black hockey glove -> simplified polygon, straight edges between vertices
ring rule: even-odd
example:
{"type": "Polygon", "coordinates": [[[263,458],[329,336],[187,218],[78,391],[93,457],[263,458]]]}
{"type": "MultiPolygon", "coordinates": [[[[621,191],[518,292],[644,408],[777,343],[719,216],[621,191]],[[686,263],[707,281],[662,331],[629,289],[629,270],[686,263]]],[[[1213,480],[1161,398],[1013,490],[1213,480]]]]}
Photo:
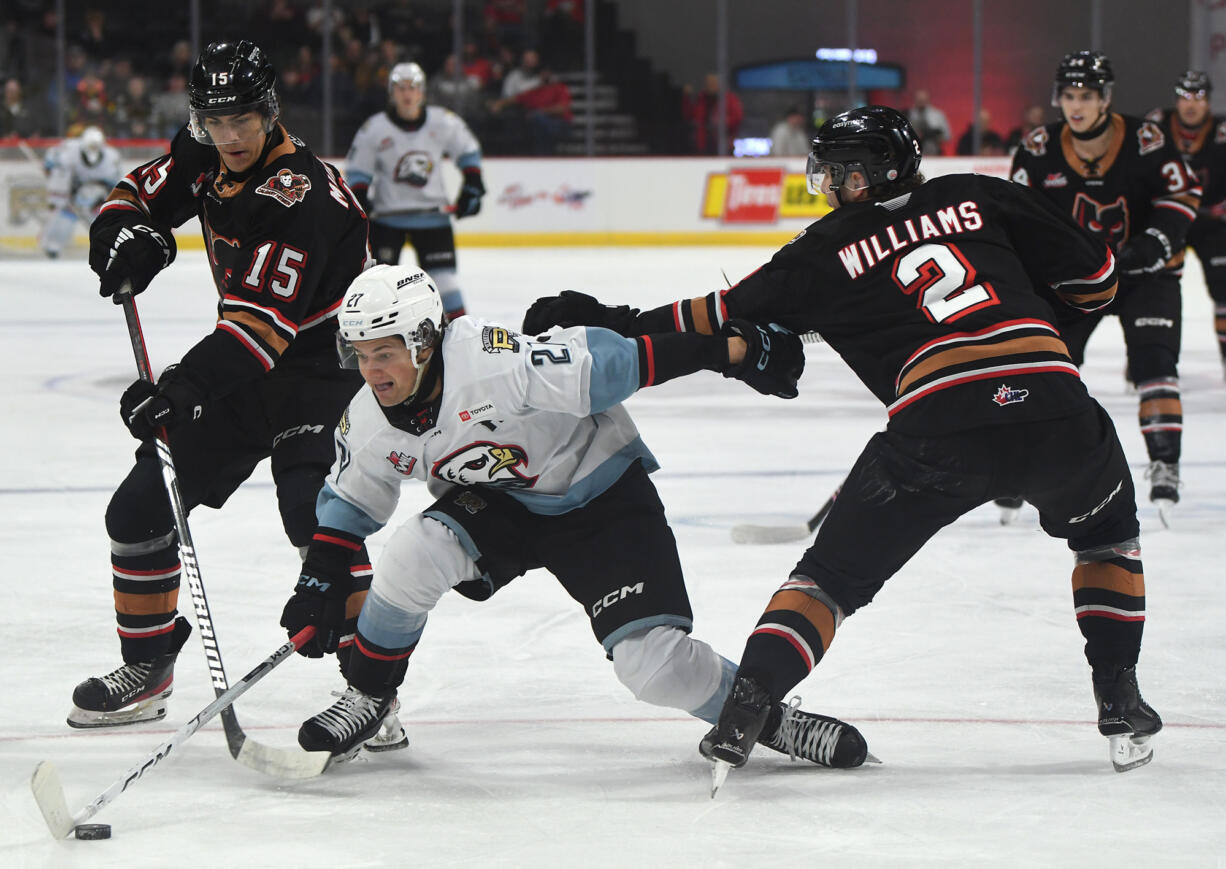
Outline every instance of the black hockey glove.
{"type": "Polygon", "coordinates": [[[90,227],[89,265],[100,278],[100,296],[111,297],[116,304],[123,302],[118,293],[124,281],[130,281],[132,295],[142,292],[160,271],[174,261],[177,249],[173,235],[167,230],[156,228],[139,213],[130,211],[117,211],[100,215],[90,227]]]}
{"type": "Polygon", "coordinates": [[[581,325],[603,327],[624,335],[640,311],[626,305],[616,306],[604,305],[592,296],[580,292],[565,290],[560,295],[538,298],[530,307],[525,315],[522,330],[525,335],[541,334],[553,326],[566,327],[581,325]]]}
{"type": "Polygon", "coordinates": [[[1172,255],[1169,241],[1164,233],[1152,227],[1128,240],[1117,253],[1117,262],[1121,272],[1128,275],[1151,274],[1162,270],[1172,255]]]}
{"type": "Polygon", "coordinates": [[[464,181],[455,205],[455,215],[457,219],[477,215],[480,211],[482,198],[486,191],[480,170],[474,167],[464,169],[464,181]]]}
{"type": "Polygon", "coordinates": [[[171,428],[179,423],[198,419],[203,415],[204,398],[202,393],[187,376],[180,373],[179,366],[172,365],[165,370],[156,385],[143,380],[137,380],[126,389],[120,400],[120,411],[122,420],[134,437],[142,441],[152,438],[160,427],[171,428]]]}
{"type": "Polygon", "coordinates": [[[741,380],[760,393],[790,399],[798,396],[797,383],[804,370],[805,358],[800,337],[773,323],[763,327],[746,320],[734,319],[725,323],[721,335],[741,337],[748,344],[742,362],[725,370],[724,376],[741,380]]]}
{"type": "Polygon", "coordinates": [[[316,626],[316,636],[297,651],[300,655],[316,658],[336,651],[345,626],[347,601],[353,585],[350,564],[353,554],[361,545],[361,539],[342,531],[321,527],[317,531],[306,556],[292,596],[284,607],[280,622],[291,638],[307,626],[316,626]],[[348,546],[322,538],[346,542],[348,546]]]}

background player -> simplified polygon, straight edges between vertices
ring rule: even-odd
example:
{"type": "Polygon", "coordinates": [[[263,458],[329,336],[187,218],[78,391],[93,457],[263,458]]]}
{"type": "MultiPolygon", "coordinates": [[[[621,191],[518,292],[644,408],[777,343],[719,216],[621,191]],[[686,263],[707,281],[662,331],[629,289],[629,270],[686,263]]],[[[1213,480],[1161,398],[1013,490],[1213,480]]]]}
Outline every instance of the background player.
{"type": "Polygon", "coordinates": [[[1071,323],[1062,317],[1059,328],[1075,363],[1082,364],[1090,335],[1107,312],[1119,317],[1126,345],[1128,376],[1139,391],[1139,421],[1149,457],[1150,500],[1158,506],[1163,522],[1168,522],[1171,508],[1179,499],[1182,410],[1178,372],[1181,331],[1180,276],[1185,235],[1196,213],[1202,190],[1173,142],[1157,124],[1110,111],[1114,76],[1109,59],[1100,52],[1082,51],[1066,55],[1056,70],[1052,104],[1061,110],[1062,120],[1037,129],[1024,138],[1013,159],[1012,180],[1039,191],[1082,226],[1094,232],[1116,250],[1121,274],[1118,297],[1111,307],[1071,323]]]}
{"type": "Polygon", "coordinates": [[[1175,82],[1175,109],[1155,109],[1146,118],[1160,124],[1183,154],[1204,190],[1197,215],[1187,233],[1187,243],[1197,254],[1215,310],[1215,329],[1225,375],[1226,371],[1226,120],[1212,116],[1209,104],[1212,82],[1204,71],[1188,70],[1175,82]]]}
{"type": "MultiPolygon", "coordinates": [[[[804,361],[799,341],[734,320],[726,337],[676,333],[627,340],[605,329],[573,328],[533,339],[469,315],[448,324],[432,278],[416,268],[377,266],[353,281],[340,316],[344,358],[358,367],[370,388],[359,391],[336,429],[337,459],[319,500],[319,526],[281,623],[292,633],[315,624],[325,651],[341,633],[350,554],[391,517],[406,479],[425,480],[436,503],[402,523],[385,547],[361,615],[348,674],[350,687],[333,706],[302,724],[300,745],[344,757],[356,751],[398,705],[396,695],[432,608],[450,588],[479,601],[530,569],[546,567],[583,608],[619,679],[642,701],[678,708],[712,722],[731,684],[735,665],[690,636],[692,614],[672,531],[649,475],[658,465],[620,402],[640,388],[704,368],[739,377],[762,392],[792,394],[804,361]],[[781,374],[755,366],[770,344],[781,374]]],[[[777,702],[768,713],[764,744],[827,766],[856,767],[866,759],[865,741],[854,728],[777,702]]]]}
{"type": "Polygon", "coordinates": [[[466,313],[458,277],[454,236],[449,211],[458,219],[478,214],[485,189],[481,173],[481,147],[463,120],[449,109],[425,104],[426,76],[416,63],[396,63],[389,76],[389,106],[383,111],[368,118],[356,134],[346,160],[346,176],[355,194],[371,217],[370,242],[377,263],[398,264],[406,239],[412,243],[419,265],[437,279],[448,316],[454,318],[466,313]],[[441,169],[443,161],[450,158],[463,173],[463,183],[453,208],[449,201],[441,169]]]}
{"type": "Polygon", "coordinates": [[[84,129],[79,137],[66,139],[47,152],[44,165],[47,176],[48,219],[41,233],[40,245],[47,258],[57,258],[70,241],[77,223],[82,220],[87,226],[96,218],[98,209],[122,174],[118,149],[106,143],[103,132],[97,127],[92,126],[84,129]]]}
{"type": "Polygon", "coordinates": [[[1109,416],[1088,394],[1055,325],[1051,302],[1088,314],[1110,303],[1116,288],[1116,262],[1109,248],[1034,193],[1006,181],[978,175],[950,175],[927,182],[919,172],[920,145],[906,117],[891,108],[872,106],[841,113],[821,127],[809,161],[810,190],[823,192],[834,212],[806,229],[762,267],[730,289],[641,313],[605,308],[578,293],[543,299],[530,308],[524,327],[530,333],[550,323],[601,322],[611,313],[625,335],[677,328],[708,333],[732,318],[774,322],[797,332],[817,330],[887,408],[889,423],[861,452],[812,545],[771,600],[747,642],[730,699],[699,748],[707,758],[737,766],[744,763],[768,710],[819,663],[843,620],[865,605],[939,529],[1004,492],[1020,492],[1038,508],[1043,529],[1074,551],[1073,600],[1092,676],[1100,732],[1112,739],[1112,761],[1122,770],[1147,762],[1153,753],[1146,742],[1162,726],[1159,717],[1140,697],[1135,674],[1144,621],[1144,587],[1132,477],[1109,416]],[[1035,284],[1050,287],[1050,298],[1037,295],[1035,284]]]}
{"type": "MultiPolygon", "coordinates": [[[[197,215],[200,221],[219,299],[217,324],[153,385],[138,380],[121,397],[121,415],[140,444],[135,463],[107,506],[106,527],[111,543],[114,603],[124,664],[111,673],[81,682],[74,692],[69,725],[95,728],[163,717],[172,685],[174,659],[191,629],[186,619],[176,617],[180,564],[173,517],[152,440],[157,427],[167,427],[184,507],[221,507],[261,460],[269,457],[282,521],[292,545],[305,549],[315,528],[314,502],[333,458],[331,431],[361,380],[335,366],[335,315],[346,287],[368,258],[366,217],[334,168],[320,160],[279,124],[274,69],[253,42],[213,43],[198,58],[190,79],[190,123],[172,141],[170,152],[137,167],[120,181],[91,228],[90,266],[99,274],[101,295],[117,298],[126,282],[138,294],[176,257],[172,228],[197,215]]],[[[354,616],[369,580],[369,560],[361,550],[354,552],[354,616]]]]}

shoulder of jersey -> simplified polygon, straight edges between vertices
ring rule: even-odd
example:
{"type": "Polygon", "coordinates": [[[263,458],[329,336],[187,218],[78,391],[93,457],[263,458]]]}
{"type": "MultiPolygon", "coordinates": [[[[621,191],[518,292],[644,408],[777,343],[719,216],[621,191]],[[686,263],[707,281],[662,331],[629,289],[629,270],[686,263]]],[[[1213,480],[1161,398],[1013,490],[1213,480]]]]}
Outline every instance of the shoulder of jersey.
{"type": "Polygon", "coordinates": [[[352,448],[358,449],[385,428],[390,425],[371,389],[364,384],[353,397],[337,425],[340,434],[348,440],[352,448]]]}
{"type": "Polygon", "coordinates": [[[1125,147],[1134,144],[1140,157],[1162,150],[1167,143],[1168,138],[1162,126],[1152,120],[1123,114],[1125,125],[1125,134],[1126,138],[1125,147]]]}

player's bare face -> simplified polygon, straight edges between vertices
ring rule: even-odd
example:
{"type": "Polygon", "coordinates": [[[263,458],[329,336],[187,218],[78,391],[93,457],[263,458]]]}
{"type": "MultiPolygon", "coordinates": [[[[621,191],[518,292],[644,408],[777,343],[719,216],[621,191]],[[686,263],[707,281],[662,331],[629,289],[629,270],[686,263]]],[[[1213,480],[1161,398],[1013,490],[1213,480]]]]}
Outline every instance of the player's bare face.
{"type": "Polygon", "coordinates": [[[1108,105],[1100,93],[1092,88],[1076,87],[1069,86],[1062,89],[1059,96],[1060,107],[1067,124],[1074,132],[1083,133],[1101,123],[1108,105]]]}
{"type": "Polygon", "coordinates": [[[419,378],[418,369],[413,360],[413,354],[399,337],[390,337],[353,342],[353,347],[361,374],[381,405],[391,407],[407,401],[415,392],[419,378]]]}
{"type": "Polygon", "coordinates": [[[1204,123],[1209,113],[1209,102],[1207,94],[1199,93],[1185,95],[1181,93],[1176,98],[1175,107],[1180,123],[1186,127],[1199,127],[1204,123]]]}
{"type": "Polygon", "coordinates": [[[242,173],[253,167],[263,150],[266,139],[263,116],[255,111],[235,115],[213,116],[204,118],[203,124],[228,171],[234,173],[242,173]]]}
{"type": "Polygon", "coordinates": [[[398,115],[406,120],[415,120],[419,115],[425,99],[424,89],[413,85],[408,82],[399,82],[392,87],[392,100],[398,115]]]}

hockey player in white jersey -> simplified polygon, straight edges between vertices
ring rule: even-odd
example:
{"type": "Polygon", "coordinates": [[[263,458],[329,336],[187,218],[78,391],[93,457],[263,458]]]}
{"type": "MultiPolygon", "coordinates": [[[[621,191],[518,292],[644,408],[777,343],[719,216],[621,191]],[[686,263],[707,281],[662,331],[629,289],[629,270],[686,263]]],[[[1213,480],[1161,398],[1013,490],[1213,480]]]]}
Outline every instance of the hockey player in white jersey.
{"type": "Polygon", "coordinates": [[[48,218],[41,234],[40,245],[47,258],[57,258],[70,241],[78,220],[87,226],[93,221],[98,209],[122,175],[119,151],[106,143],[104,135],[98,127],[91,126],[84,129],[79,137],[66,139],[46,153],[44,167],[47,177],[48,218]]]}
{"type": "Polygon", "coordinates": [[[485,189],[481,175],[481,146],[462,118],[446,108],[425,105],[426,76],[416,63],[395,64],[389,75],[389,103],[385,110],[368,118],[356,134],[346,159],[345,175],[349,185],[370,216],[370,244],[377,263],[398,264],[406,238],[413,246],[420,267],[429,271],[437,281],[448,317],[455,318],[466,313],[457,273],[457,262],[451,214],[458,219],[478,214],[485,189]],[[452,160],[463,173],[463,183],[454,205],[449,198],[441,169],[444,160],[452,160]]]}
{"type": "MultiPolygon", "coordinates": [[[[391,518],[405,480],[422,480],[437,501],[399,526],[384,548],[359,617],[345,692],[333,706],[304,722],[298,735],[301,746],[347,759],[372,737],[403,746],[403,735],[378,732],[399,707],[397,693],[431,610],[450,589],[480,601],[528,570],[545,567],[583,608],[618,677],[641,701],[681,709],[713,722],[731,686],[735,665],[690,635],[692,615],[673,535],[649,474],[658,466],[621,401],[639,389],[700,369],[718,370],[767,394],[794,397],[804,355],[797,337],[736,319],[719,335],[680,333],[623,338],[611,330],[580,326],[531,337],[471,316],[448,322],[430,275],[416,268],[375,266],[352,282],[339,315],[341,358],[358,367],[369,387],[357,393],[336,429],[337,459],[316,505],[319,524],[281,623],[292,633],[314,624],[319,634],[304,654],[322,654],[336,643],[344,617],[350,553],[391,518]]],[[[762,745],[833,768],[858,766],[866,759],[866,743],[854,726],[779,703],[763,731],[762,745]]]]}

